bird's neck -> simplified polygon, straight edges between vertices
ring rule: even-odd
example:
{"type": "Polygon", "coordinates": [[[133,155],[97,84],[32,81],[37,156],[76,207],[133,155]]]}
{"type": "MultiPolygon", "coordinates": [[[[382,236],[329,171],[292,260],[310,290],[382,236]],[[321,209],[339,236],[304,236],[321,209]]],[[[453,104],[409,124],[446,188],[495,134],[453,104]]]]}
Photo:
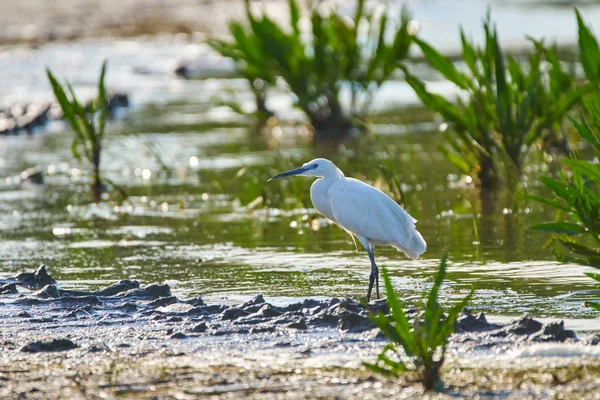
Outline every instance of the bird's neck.
{"type": "Polygon", "coordinates": [[[345,178],[345,176],[342,171],[338,168],[334,166],[334,168],[330,170],[328,170],[326,175],[321,178],[325,181],[333,183],[336,180],[345,178]]]}

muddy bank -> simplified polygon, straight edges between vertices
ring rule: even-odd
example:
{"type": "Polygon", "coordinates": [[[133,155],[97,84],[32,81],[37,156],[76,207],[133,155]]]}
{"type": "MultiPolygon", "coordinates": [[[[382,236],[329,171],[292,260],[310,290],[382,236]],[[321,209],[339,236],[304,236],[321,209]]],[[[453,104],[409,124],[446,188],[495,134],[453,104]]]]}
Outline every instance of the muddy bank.
{"type": "MultiPolygon", "coordinates": [[[[368,318],[368,312],[388,312],[385,300],[372,302],[367,308],[355,300],[334,298],[323,300],[308,299],[283,306],[272,305],[259,295],[240,305],[206,304],[201,298],[181,299],[173,295],[168,284],[156,284],[143,287],[136,281],[124,280],[96,291],[62,289],[42,265],[37,271],[23,273],[0,281],[0,312],[3,316],[0,326],[0,396],[42,398],[135,395],[146,398],[155,392],[183,398],[209,394],[232,398],[240,392],[247,396],[278,398],[293,390],[299,398],[315,395],[374,398],[383,394],[391,395],[399,390],[419,393],[419,386],[412,383],[410,374],[402,379],[400,385],[369,373],[361,368],[361,361],[373,359],[385,342],[368,318]]],[[[494,362],[510,353],[543,346],[560,346],[594,354],[600,335],[592,333],[576,334],[561,322],[544,324],[525,316],[503,325],[488,322],[485,316],[467,312],[458,320],[450,351],[456,363],[482,358],[494,362]]],[[[477,380],[484,371],[470,365],[468,374],[451,373],[449,391],[479,393],[482,385],[468,386],[464,376],[477,380]]],[[[588,390],[590,385],[600,385],[600,357],[587,359],[576,358],[578,366],[589,365],[584,375],[593,374],[587,385],[580,384],[577,390],[588,390]]],[[[527,394],[534,388],[520,389],[507,380],[508,396],[527,394]]],[[[551,367],[570,377],[570,362],[556,363],[551,367]]],[[[552,390],[558,394],[567,388],[557,384],[552,390]]],[[[545,375],[538,369],[535,375],[542,381],[545,375]]],[[[497,372],[503,374],[512,374],[521,369],[497,372]]]]}
{"type": "MultiPolygon", "coordinates": [[[[8,279],[0,280],[0,306],[6,316],[4,327],[9,327],[12,319],[17,326],[30,325],[33,329],[60,330],[71,325],[75,331],[85,326],[138,325],[152,324],[158,339],[161,335],[173,339],[180,339],[204,336],[219,336],[302,331],[336,330],[345,333],[363,333],[375,340],[381,339],[369,317],[370,313],[389,313],[386,300],[375,300],[366,307],[357,300],[347,298],[333,298],[325,300],[308,299],[283,306],[278,306],[268,303],[261,294],[239,305],[231,306],[224,304],[206,304],[201,297],[185,300],[173,296],[168,284],[156,284],[143,287],[136,280],[124,280],[96,291],[88,291],[61,289],[43,265],[33,272],[25,272],[8,279]]],[[[566,329],[562,321],[546,324],[525,316],[503,325],[488,322],[484,314],[475,315],[466,309],[455,325],[456,343],[472,343],[477,347],[487,349],[524,342],[581,342],[574,331],[566,329]]],[[[414,316],[416,310],[408,309],[408,316],[414,316]]]]}

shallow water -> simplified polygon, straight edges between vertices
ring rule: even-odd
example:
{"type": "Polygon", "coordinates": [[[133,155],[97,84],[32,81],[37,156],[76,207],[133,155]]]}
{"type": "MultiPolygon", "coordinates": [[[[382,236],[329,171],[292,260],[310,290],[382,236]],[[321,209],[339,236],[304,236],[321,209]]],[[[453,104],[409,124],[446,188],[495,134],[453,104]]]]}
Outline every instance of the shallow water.
{"type": "MultiPolygon", "coordinates": [[[[554,219],[553,212],[536,204],[518,203],[518,211],[513,212],[506,192],[482,204],[476,188],[456,174],[437,149],[443,140],[437,129],[439,122],[430,114],[413,106],[414,97],[401,80],[385,86],[377,104],[372,137],[355,138],[342,145],[313,147],[303,135],[303,129],[285,126],[266,138],[253,135],[248,128],[250,121],[216,105],[216,100],[235,90],[237,100],[252,99],[242,79],[180,80],[169,74],[173,61],[191,45],[180,37],[138,40],[96,41],[48,45],[38,49],[6,48],[0,71],[8,71],[18,82],[1,101],[5,104],[23,98],[24,89],[31,100],[47,99],[49,94],[39,70],[24,70],[23,65],[50,66],[71,78],[82,96],[90,92],[101,54],[110,55],[109,85],[130,92],[133,105],[119,121],[111,123],[102,165],[111,179],[125,186],[131,197],[125,204],[88,205],[85,166],[74,161],[70,153],[70,136],[62,123],[53,123],[47,131],[30,136],[0,137],[0,277],[6,277],[44,262],[62,285],[75,288],[95,288],[124,278],[137,279],[143,283],[168,282],[178,296],[202,296],[208,301],[238,302],[259,293],[274,302],[301,297],[352,296],[365,295],[369,271],[368,257],[345,232],[321,218],[311,207],[308,195],[310,180],[299,178],[267,183],[268,177],[320,155],[332,159],[350,176],[358,177],[393,193],[418,221],[417,227],[429,244],[422,260],[410,261],[392,248],[376,248],[377,261],[390,269],[396,286],[411,303],[430,285],[441,256],[447,251],[451,259],[444,299],[449,302],[467,292],[471,285],[477,289],[472,307],[494,314],[510,315],[528,313],[538,317],[589,318],[598,315],[582,305],[588,295],[576,292],[594,289],[593,281],[584,276],[585,267],[556,264],[550,251],[542,247],[549,236],[526,230],[531,224],[554,219]],[[18,173],[35,165],[46,171],[46,185],[19,184],[18,173]],[[397,176],[402,184],[392,191],[385,183],[384,177],[397,176]]],[[[539,192],[538,177],[554,168],[532,159],[527,175],[528,191],[539,192]]],[[[287,97],[276,93],[272,105],[286,120],[299,118],[287,97]]],[[[441,81],[434,81],[440,92],[453,93],[453,89],[441,81]]]]}

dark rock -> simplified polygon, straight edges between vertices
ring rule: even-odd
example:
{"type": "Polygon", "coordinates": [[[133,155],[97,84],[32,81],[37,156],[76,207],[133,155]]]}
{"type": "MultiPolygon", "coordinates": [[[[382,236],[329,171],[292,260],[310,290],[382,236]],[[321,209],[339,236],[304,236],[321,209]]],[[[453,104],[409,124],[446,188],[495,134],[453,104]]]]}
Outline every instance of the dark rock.
{"type": "Polygon", "coordinates": [[[203,301],[202,297],[198,297],[184,302],[191,305],[195,307],[204,306],[207,304],[203,301]]]}
{"type": "Polygon", "coordinates": [[[275,309],[272,305],[268,304],[265,304],[261,306],[261,307],[256,313],[256,315],[264,317],[270,317],[268,318],[276,317],[282,314],[279,310],[275,309]]]}
{"type": "Polygon", "coordinates": [[[254,304],[256,305],[252,305],[245,307],[238,306],[234,308],[237,308],[242,309],[247,312],[251,314],[255,314],[256,313],[262,308],[263,304],[254,304]]]}
{"type": "Polygon", "coordinates": [[[22,347],[20,351],[25,352],[35,353],[40,352],[46,352],[65,351],[77,348],[78,347],[75,343],[68,339],[55,339],[50,342],[43,342],[39,341],[30,343],[22,347]]]}
{"type": "Polygon", "coordinates": [[[111,350],[106,344],[102,343],[101,344],[97,344],[93,345],[89,348],[88,352],[96,353],[97,352],[110,352],[111,350]]]}
{"type": "MultiPolygon", "coordinates": [[[[358,302],[355,300],[348,298],[344,298],[336,305],[341,309],[352,311],[352,312],[357,313],[364,311],[364,307],[358,302]]],[[[330,309],[333,307],[329,307],[330,309]]]]}
{"type": "Polygon", "coordinates": [[[182,332],[178,332],[176,333],[171,335],[170,338],[173,339],[184,339],[189,337],[182,332]]]}
{"type": "Polygon", "coordinates": [[[46,286],[34,293],[34,295],[40,298],[45,299],[51,298],[56,299],[60,298],[61,296],[56,286],[52,284],[46,286]]]}
{"type": "Polygon", "coordinates": [[[337,326],[339,322],[339,315],[336,313],[332,313],[330,309],[325,309],[327,310],[323,310],[309,320],[310,325],[319,326],[337,326]]]}
{"type": "Polygon", "coordinates": [[[102,297],[115,296],[129,291],[133,289],[139,289],[140,285],[138,281],[132,280],[122,280],[117,283],[111,285],[103,289],[93,292],[94,295],[102,297]]]}
{"type": "Polygon", "coordinates": [[[455,321],[454,328],[456,333],[463,332],[481,332],[500,328],[500,326],[495,324],[490,324],[487,320],[484,313],[480,313],[476,318],[471,312],[470,309],[465,308],[461,316],[455,321]]]}
{"type": "Polygon", "coordinates": [[[351,311],[345,311],[339,314],[339,325],[338,325],[341,330],[352,332],[362,332],[368,330],[374,329],[376,327],[374,323],[370,321],[368,317],[351,311]]]}
{"type": "Polygon", "coordinates": [[[21,297],[23,298],[19,298],[13,302],[14,305],[29,306],[34,306],[39,305],[44,303],[44,301],[40,299],[27,297],[21,297]]]}
{"type": "Polygon", "coordinates": [[[56,318],[47,317],[45,318],[32,318],[27,321],[27,322],[34,323],[53,323],[57,322],[56,318]]]}
{"type": "Polygon", "coordinates": [[[218,330],[211,333],[214,336],[227,336],[237,334],[247,334],[251,331],[250,330],[249,328],[241,327],[240,328],[232,329],[226,330],[228,329],[222,330],[218,330]]]}
{"type": "Polygon", "coordinates": [[[596,334],[589,338],[588,338],[586,342],[591,345],[600,345],[600,333],[596,333],[596,334]]]}
{"type": "Polygon", "coordinates": [[[163,297],[171,297],[171,292],[170,288],[167,284],[159,285],[150,285],[145,288],[141,289],[135,289],[127,291],[123,295],[124,297],[137,298],[148,298],[157,299],[163,297]]]}
{"type": "Polygon", "coordinates": [[[252,299],[248,301],[237,307],[238,308],[244,309],[248,308],[252,306],[261,305],[265,303],[265,301],[263,296],[262,294],[256,296],[252,299]]]}
{"type": "Polygon", "coordinates": [[[166,305],[174,304],[178,302],[178,299],[174,296],[171,296],[167,297],[162,297],[154,300],[147,304],[149,305],[156,308],[161,307],[168,306],[166,305]]]}
{"type": "Polygon", "coordinates": [[[387,299],[383,299],[379,300],[375,300],[374,302],[370,303],[368,308],[369,312],[377,314],[378,313],[389,314],[389,307],[387,301],[387,299]]]}
{"type": "Polygon", "coordinates": [[[188,316],[198,315],[207,316],[220,314],[231,307],[224,305],[210,305],[208,306],[198,306],[191,309],[185,312],[184,315],[190,315],[188,316]]]}
{"type": "Polygon", "coordinates": [[[136,311],[137,311],[138,308],[136,304],[128,302],[124,303],[120,306],[116,308],[119,310],[128,313],[132,313],[136,311]]]}
{"type": "Polygon", "coordinates": [[[7,283],[1,286],[0,287],[0,295],[9,294],[16,294],[19,292],[18,291],[16,287],[16,283],[12,282],[11,283],[7,283]]]}
{"type": "Polygon", "coordinates": [[[318,312],[314,317],[310,319],[309,323],[312,325],[317,325],[337,326],[340,321],[340,314],[347,311],[352,312],[356,314],[353,310],[357,310],[360,308],[355,307],[355,305],[349,302],[344,300],[339,302],[335,303],[329,307],[318,312]],[[348,309],[345,307],[348,306],[348,309]]]}
{"type": "Polygon", "coordinates": [[[251,334],[267,333],[271,333],[276,331],[276,328],[272,326],[261,326],[257,327],[253,327],[249,329],[248,333],[251,334]]]}
{"type": "Polygon", "coordinates": [[[16,282],[19,285],[33,290],[37,290],[49,285],[55,284],[57,282],[46,272],[46,266],[42,264],[34,273],[22,273],[13,278],[16,282]]]}
{"type": "Polygon", "coordinates": [[[208,325],[204,322],[197,324],[192,330],[192,332],[201,333],[206,332],[208,329],[208,325]]]}
{"type": "Polygon", "coordinates": [[[89,306],[78,307],[73,310],[64,317],[69,318],[75,318],[80,316],[84,316],[85,317],[90,316],[93,312],[93,307],[89,306]]]}
{"type": "Polygon", "coordinates": [[[238,308],[229,308],[231,309],[226,309],[221,315],[221,319],[224,320],[235,320],[242,317],[250,315],[250,313],[242,309],[238,308]]]}
{"type": "Polygon", "coordinates": [[[322,309],[327,308],[336,303],[340,300],[335,298],[330,300],[328,302],[320,301],[313,299],[306,299],[300,303],[296,303],[290,304],[283,308],[282,309],[283,312],[303,311],[301,310],[305,309],[310,309],[315,308],[322,309]]]}
{"type": "Polygon", "coordinates": [[[511,334],[516,335],[530,335],[539,331],[542,329],[542,323],[533,319],[528,316],[524,316],[517,320],[513,321],[496,332],[493,333],[492,336],[496,336],[503,337],[507,336],[511,334]]]}
{"type": "Polygon", "coordinates": [[[298,320],[287,325],[288,328],[301,330],[305,330],[308,328],[306,322],[304,318],[302,318],[298,320]]]}
{"type": "Polygon", "coordinates": [[[95,296],[83,296],[79,297],[62,297],[53,301],[63,304],[65,306],[72,306],[76,305],[89,306],[98,306],[102,304],[99,298],[95,296]]]}
{"type": "Polygon", "coordinates": [[[529,340],[539,342],[563,342],[569,339],[577,340],[575,332],[571,330],[564,330],[564,321],[560,321],[544,325],[541,331],[531,336],[529,340]]]}

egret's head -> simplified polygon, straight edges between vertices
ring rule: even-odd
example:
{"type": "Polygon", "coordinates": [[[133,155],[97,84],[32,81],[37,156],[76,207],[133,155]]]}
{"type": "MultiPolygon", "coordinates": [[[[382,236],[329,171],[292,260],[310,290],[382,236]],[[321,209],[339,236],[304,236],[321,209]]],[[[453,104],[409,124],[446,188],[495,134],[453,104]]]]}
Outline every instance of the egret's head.
{"type": "Polygon", "coordinates": [[[329,160],[322,158],[317,158],[302,165],[301,167],[276,175],[269,179],[269,181],[289,176],[297,175],[319,177],[327,178],[330,177],[344,177],[343,173],[329,160]]]}

